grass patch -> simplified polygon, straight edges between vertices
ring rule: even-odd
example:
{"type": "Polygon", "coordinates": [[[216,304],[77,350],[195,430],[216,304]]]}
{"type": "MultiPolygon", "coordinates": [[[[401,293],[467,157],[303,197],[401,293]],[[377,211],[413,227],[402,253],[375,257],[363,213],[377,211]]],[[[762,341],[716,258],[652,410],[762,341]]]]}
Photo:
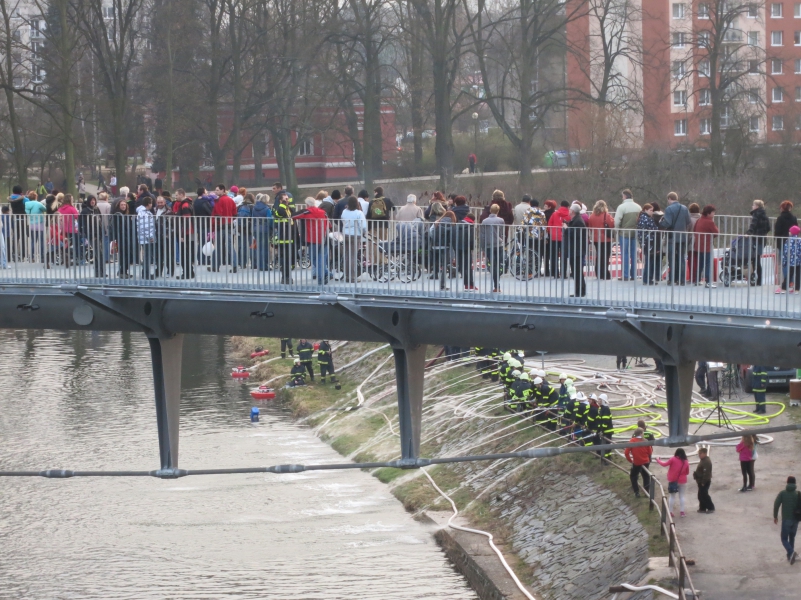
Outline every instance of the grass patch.
{"type": "Polygon", "coordinates": [[[405,470],[402,469],[385,467],[376,470],[373,474],[373,476],[383,483],[387,484],[393,481],[405,473],[405,470]]]}

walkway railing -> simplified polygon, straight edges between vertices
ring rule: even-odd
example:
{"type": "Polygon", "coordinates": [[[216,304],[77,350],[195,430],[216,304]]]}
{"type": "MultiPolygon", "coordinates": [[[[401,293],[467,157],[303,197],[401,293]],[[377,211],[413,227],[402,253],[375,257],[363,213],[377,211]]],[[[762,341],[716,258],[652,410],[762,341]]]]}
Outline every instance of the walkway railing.
{"type": "Polygon", "coordinates": [[[73,283],[187,289],[291,291],[489,301],[495,300],[584,306],[656,309],[718,314],[801,317],[801,294],[778,294],[776,288],[786,281],[788,291],[801,289],[801,241],[735,233],[707,234],[653,230],[629,230],[511,226],[490,224],[365,221],[360,219],[318,220],[307,214],[292,219],[156,216],[52,214],[4,216],[0,261],[0,283],[35,284],[73,283]]]}

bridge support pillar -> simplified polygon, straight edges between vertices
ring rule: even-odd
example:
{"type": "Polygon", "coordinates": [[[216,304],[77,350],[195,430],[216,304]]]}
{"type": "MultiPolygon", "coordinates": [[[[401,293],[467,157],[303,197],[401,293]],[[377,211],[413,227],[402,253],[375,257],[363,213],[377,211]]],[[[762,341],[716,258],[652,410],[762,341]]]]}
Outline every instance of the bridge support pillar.
{"type": "Polygon", "coordinates": [[[411,347],[393,347],[395,365],[399,415],[399,423],[402,459],[415,459],[419,457],[421,433],[423,392],[426,345],[420,345],[411,347]]]}
{"type": "Polygon", "coordinates": [[[669,426],[669,437],[674,438],[689,435],[689,425],[692,397],[692,391],[695,361],[682,361],[676,365],[664,364],[665,372],[667,407],[669,426]]]}
{"type": "Polygon", "coordinates": [[[179,423],[183,337],[182,333],[169,337],[147,337],[150,344],[153,374],[161,469],[167,469],[178,468],[179,432],[179,423]]]}

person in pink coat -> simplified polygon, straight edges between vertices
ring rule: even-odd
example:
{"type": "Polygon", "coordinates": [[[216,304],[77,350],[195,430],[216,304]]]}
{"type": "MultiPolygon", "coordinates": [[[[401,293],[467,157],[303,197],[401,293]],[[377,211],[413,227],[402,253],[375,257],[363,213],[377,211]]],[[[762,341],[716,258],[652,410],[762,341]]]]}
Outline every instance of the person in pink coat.
{"type": "Polygon", "coordinates": [[[656,458],[658,464],[664,467],[668,467],[667,479],[669,486],[668,509],[673,517],[673,507],[676,494],[678,494],[680,502],[680,513],[681,517],[686,517],[685,506],[685,497],[687,478],[689,471],[689,462],[685,452],[681,447],[675,451],[674,456],[667,460],[656,458]]]}
{"type": "Polygon", "coordinates": [[[65,254],[65,265],[69,266],[70,262],[75,266],[82,257],[80,250],[80,237],[78,224],[78,220],[79,213],[73,205],[73,196],[65,193],[62,205],[57,211],[59,215],[59,228],[69,243],[69,250],[65,254]]]}
{"type": "Polygon", "coordinates": [[[739,454],[739,458],[743,480],[743,487],[738,491],[742,492],[753,491],[755,488],[755,473],[754,464],[756,456],[755,440],[755,436],[747,435],[742,437],[740,443],[735,447],[735,451],[739,454]]]}

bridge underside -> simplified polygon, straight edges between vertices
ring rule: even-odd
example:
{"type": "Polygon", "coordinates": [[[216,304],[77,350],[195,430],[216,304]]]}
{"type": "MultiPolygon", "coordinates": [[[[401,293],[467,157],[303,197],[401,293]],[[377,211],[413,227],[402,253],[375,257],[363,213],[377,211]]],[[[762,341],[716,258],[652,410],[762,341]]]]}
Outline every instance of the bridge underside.
{"type": "Polygon", "coordinates": [[[484,303],[361,296],[316,295],[283,293],[199,292],[68,286],[5,286],[0,288],[0,327],[10,329],[141,331],[149,337],[151,345],[162,470],[178,467],[178,400],[180,393],[180,365],[183,334],[230,335],[343,340],[390,343],[395,354],[400,420],[402,459],[418,458],[425,347],[431,345],[499,347],[552,352],[658,357],[665,365],[670,436],[678,443],[688,432],[694,362],[700,360],[747,364],[801,364],[801,327],[797,321],[702,313],[538,305],[519,303],[484,303]]]}

